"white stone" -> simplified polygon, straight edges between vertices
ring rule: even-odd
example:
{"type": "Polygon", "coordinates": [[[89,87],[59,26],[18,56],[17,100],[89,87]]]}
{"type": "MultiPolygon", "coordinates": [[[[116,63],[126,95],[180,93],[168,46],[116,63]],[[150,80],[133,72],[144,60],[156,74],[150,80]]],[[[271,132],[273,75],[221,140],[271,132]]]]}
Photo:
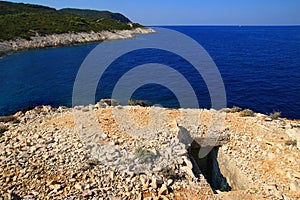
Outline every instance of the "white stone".
{"type": "Polygon", "coordinates": [[[168,190],[167,185],[163,184],[161,188],[159,190],[158,194],[161,195],[167,195],[168,194],[168,190]]]}

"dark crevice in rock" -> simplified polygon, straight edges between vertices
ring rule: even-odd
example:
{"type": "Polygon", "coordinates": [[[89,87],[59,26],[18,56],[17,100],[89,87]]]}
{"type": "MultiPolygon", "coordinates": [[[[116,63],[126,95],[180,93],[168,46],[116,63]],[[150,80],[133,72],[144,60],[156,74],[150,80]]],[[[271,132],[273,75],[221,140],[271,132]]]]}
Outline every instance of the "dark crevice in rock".
{"type": "Polygon", "coordinates": [[[197,142],[193,141],[189,149],[189,153],[193,164],[193,170],[195,174],[195,176],[199,175],[199,170],[205,178],[210,185],[214,193],[217,193],[217,191],[231,191],[231,187],[224,176],[222,174],[220,170],[219,165],[217,158],[218,152],[218,147],[206,147],[201,147],[197,142]],[[204,148],[207,148],[208,154],[204,157],[199,159],[199,155],[200,149],[204,150],[204,148]]]}

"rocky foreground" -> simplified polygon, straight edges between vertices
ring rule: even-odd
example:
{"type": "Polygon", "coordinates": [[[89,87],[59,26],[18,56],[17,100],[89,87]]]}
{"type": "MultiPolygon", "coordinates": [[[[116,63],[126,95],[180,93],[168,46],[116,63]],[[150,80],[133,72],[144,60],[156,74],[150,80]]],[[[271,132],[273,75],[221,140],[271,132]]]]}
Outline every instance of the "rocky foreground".
{"type": "Polygon", "coordinates": [[[156,32],[152,29],[148,28],[138,28],[131,30],[117,30],[113,32],[109,31],[95,32],[85,33],[87,32],[79,33],[73,33],[55,34],[44,36],[37,36],[33,37],[29,40],[24,39],[20,39],[0,42],[0,56],[10,52],[12,52],[29,49],[36,49],[48,47],[66,46],[71,45],[83,43],[100,42],[110,40],[115,40],[130,39],[134,38],[136,34],[147,34],[156,32]]]}
{"type": "Polygon", "coordinates": [[[241,112],[228,109],[221,111],[193,109],[167,109],[155,107],[123,106],[109,106],[104,100],[94,105],[73,108],[42,106],[26,112],[19,112],[9,117],[0,117],[0,128],[1,132],[0,145],[0,199],[144,199],[289,199],[300,199],[300,122],[280,118],[272,119],[267,116],[260,114],[248,117],[241,112]],[[199,148],[195,144],[195,140],[200,144],[200,154],[210,154],[207,169],[212,169],[210,181],[201,170],[201,162],[197,162],[197,158],[192,156],[193,149],[199,148]],[[229,139],[220,144],[218,138],[228,138],[229,139]],[[232,190],[224,193],[228,188],[229,184],[232,190]],[[217,138],[212,143],[212,138],[217,138]],[[206,144],[215,148],[210,148],[206,144]]]}

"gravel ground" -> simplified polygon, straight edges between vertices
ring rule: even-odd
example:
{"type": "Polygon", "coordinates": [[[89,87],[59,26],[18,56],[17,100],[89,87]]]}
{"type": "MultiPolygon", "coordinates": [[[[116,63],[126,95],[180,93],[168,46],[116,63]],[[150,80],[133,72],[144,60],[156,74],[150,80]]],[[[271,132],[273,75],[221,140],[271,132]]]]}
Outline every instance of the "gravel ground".
{"type": "Polygon", "coordinates": [[[245,199],[300,199],[299,121],[292,121],[285,119],[271,120],[265,115],[257,114],[253,117],[241,117],[239,113],[228,113],[211,110],[181,109],[169,109],[150,107],[117,106],[113,107],[98,103],[84,107],[68,108],[63,107],[53,108],[46,106],[38,107],[25,113],[19,112],[14,115],[14,119],[6,120],[0,117],[0,126],[8,129],[0,136],[0,158],[1,162],[0,175],[0,197],[7,199],[17,198],[32,199],[153,199],[235,199],[243,197],[245,199]],[[228,156],[236,167],[249,178],[251,185],[247,190],[228,192],[215,195],[202,174],[195,178],[193,171],[193,166],[187,150],[194,137],[207,137],[225,133],[230,135],[230,141],[219,149],[224,155],[228,156]]]}

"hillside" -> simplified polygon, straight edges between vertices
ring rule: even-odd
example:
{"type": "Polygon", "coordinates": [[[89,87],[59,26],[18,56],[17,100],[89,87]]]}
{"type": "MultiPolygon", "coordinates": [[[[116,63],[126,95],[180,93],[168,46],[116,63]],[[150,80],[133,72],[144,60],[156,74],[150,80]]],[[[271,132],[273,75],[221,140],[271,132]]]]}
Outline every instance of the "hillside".
{"type": "Polygon", "coordinates": [[[0,1],[0,15],[15,14],[24,13],[22,12],[31,13],[56,13],[73,15],[82,17],[93,18],[97,18],[114,19],[118,21],[123,23],[127,23],[131,22],[128,18],[123,15],[119,13],[114,13],[107,11],[90,10],[86,9],[66,8],[59,10],[50,7],[39,5],[29,4],[19,3],[15,3],[3,1],[0,1]]]}
{"type": "Polygon", "coordinates": [[[3,1],[0,1],[0,15],[15,14],[26,12],[36,12],[40,13],[51,12],[55,12],[56,10],[56,9],[44,6],[38,5],[29,4],[19,3],[15,3],[3,1]]]}
{"type": "Polygon", "coordinates": [[[129,25],[130,20],[124,16],[118,13],[113,13],[106,11],[85,10],[75,9],[67,9],[57,10],[53,8],[37,5],[18,3],[13,3],[2,1],[0,1],[0,41],[13,40],[18,38],[29,39],[33,36],[44,36],[50,34],[58,34],[72,32],[90,32],[92,31],[97,32],[106,30],[110,31],[115,30],[129,30],[141,26],[138,24],[129,25]]]}
{"type": "Polygon", "coordinates": [[[114,13],[107,11],[100,11],[94,10],[80,9],[67,8],[59,10],[60,13],[75,15],[82,17],[94,18],[101,19],[101,18],[108,19],[113,19],[123,23],[129,23],[131,22],[128,18],[123,15],[119,13],[114,13]]]}

